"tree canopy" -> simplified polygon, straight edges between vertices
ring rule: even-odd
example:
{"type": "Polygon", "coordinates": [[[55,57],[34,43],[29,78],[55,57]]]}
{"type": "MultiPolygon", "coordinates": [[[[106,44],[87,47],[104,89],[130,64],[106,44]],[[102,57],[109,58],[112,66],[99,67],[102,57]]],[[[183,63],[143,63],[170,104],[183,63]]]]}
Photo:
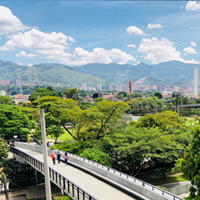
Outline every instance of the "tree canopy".
{"type": "Polygon", "coordinates": [[[1,124],[0,128],[1,138],[3,138],[6,140],[13,138],[13,135],[18,135],[18,138],[29,133],[29,128],[31,128],[31,124],[28,117],[21,111],[18,107],[10,105],[4,105],[0,104],[0,124],[1,124]]]}

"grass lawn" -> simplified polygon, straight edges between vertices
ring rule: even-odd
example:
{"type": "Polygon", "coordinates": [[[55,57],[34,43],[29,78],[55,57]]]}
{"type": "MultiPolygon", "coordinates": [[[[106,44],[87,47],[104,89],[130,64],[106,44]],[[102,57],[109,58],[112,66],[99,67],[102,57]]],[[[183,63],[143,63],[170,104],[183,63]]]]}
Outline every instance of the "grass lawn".
{"type": "MultiPolygon", "coordinates": [[[[64,129],[64,134],[62,134],[59,138],[58,136],[58,140],[64,141],[69,140],[71,141],[72,140],[72,136],[65,130],[64,129]]],[[[51,135],[48,135],[47,138],[54,139],[51,135]]],[[[69,130],[71,131],[70,128],[69,130]]]]}
{"type": "Polygon", "coordinates": [[[140,172],[136,178],[138,178],[144,181],[153,185],[157,186],[170,183],[176,182],[187,181],[185,177],[180,173],[174,174],[171,173],[171,169],[168,169],[166,173],[166,179],[164,179],[162,173],[157,169],[156,169],[152,171],[154,172],[150,171],[152,170],[147,170],[140,172]]]}
{"type": "Polygon", "coordinates": [[[200,199],[199,195],[198,197],[196,197],[193,199],[190,197],[184,198],[185,200],[200,200],[200,199]]]}
{"type": "Polygon", "coordinates": [[[198,125],[199,123],[199,122],[196,118],[192,117],[186,117],[187,121],[186,120],[185,125],[190,126],[193,124],[193,125],[197,123],[198,125]]]}

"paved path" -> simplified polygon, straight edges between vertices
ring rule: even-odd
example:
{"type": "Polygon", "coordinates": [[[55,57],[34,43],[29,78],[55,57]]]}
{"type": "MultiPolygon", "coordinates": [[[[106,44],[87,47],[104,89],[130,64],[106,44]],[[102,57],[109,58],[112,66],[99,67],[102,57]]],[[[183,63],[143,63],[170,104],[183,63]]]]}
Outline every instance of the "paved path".
{"type": "MultiPolygon", "coordinates": [[[[62,162],[59,164],[53,165],[51,158],[49,156],[48,162],[50,167],[54,169],[70,180],[89,193],[95,197],[99,200],[134,200],[136,199],[130,196],[110,185],[98,179],[93,176],[86,173],[72,166],[68,165],[67,166],[63,163],[62,162]]],[[[20,150],[43,162],[43,155],[40,153],[33,151],[16,147],[20,150]]]]}
{"type": "Polygon", "coordinates": [[[192,183],[189,181],[182,181],[180,182],[176,182],[162,185],[159,186],[164,187],[167,189],[169,189],[183,185],[187,185],[192,183]]]}

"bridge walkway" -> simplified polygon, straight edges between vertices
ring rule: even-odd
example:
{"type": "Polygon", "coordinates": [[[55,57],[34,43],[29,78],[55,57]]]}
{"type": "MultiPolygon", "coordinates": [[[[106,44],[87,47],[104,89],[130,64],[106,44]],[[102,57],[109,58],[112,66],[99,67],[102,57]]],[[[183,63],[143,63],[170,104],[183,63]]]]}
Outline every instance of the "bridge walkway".
{"type": "MultiPolygon", "coordinates": [[[[62,162],[59,165],[56,161],[56,165],[53,165],[51,158],[52,157],[48,157],[48,163],[51,168],[57,171],[71,181],[75,183],[83,189],[99,200],[133,200],[140,199],[142,198],[135,198],[131,196],[109,184],[77,168],[70,165],[67,165],[62,162]]],[[[43,162],[43,156],[41,153],[22,148],[16,147],[18,149],[30,155],[40,161],[43,162]]],[[[144,197],[143,199],[149,199],[144,197]]]]}

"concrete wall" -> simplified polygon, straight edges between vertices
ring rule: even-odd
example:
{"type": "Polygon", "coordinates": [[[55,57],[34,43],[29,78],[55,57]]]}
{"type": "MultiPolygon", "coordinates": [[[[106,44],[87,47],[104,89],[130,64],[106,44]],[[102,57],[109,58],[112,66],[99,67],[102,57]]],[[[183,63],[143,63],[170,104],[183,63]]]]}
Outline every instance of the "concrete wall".
{"type": "MultiPolygon", "coordinates": [[[[128,188],[142,195],[143,196],[147,197],[147,199],[156,200],[168,200],[166,199],[173,200],[179,200],[183,198],[178,197],[174,197],[170,195],[165,193],[166,194],[162,195],[162,191],[156,190],[152,190],[152,187],[147,185],[143,186],[141,181],[135,181],[135,183],[133,179],[127,179],[127,176],[121,175],[114,173],[114,170],[109,170],[108,172],[108,168],[104,166],[102,169],[102,165],[96,166],[90,161],[89,160],[89,164],[87,158],[85,161],[75,157],[73,154],[68,154],[69,156],[69,164],[73,165],[78,168],[82,169],[92,174],[94,173],[95,176],[100,176],[98,177],[102,179],[109,182],[109,180],[111,181],[114,186],[115,182],[118,188],[120,187],[119,184],[123,185],[123,186],[128,188]]],[[[42,146],[37,145],[32,143],[28,144],[29,143],[24,143],[16,142],[16,147],[27,149],[38,152],[42,153],[42,146]]],[[[49,157],[53,151],[56,152],[56,150],[50,150],[49,148],[48,153],[49,157]]],[[[64,159],[64,152],[60,151],[61,153],[61,159],[64,159]]]]}

